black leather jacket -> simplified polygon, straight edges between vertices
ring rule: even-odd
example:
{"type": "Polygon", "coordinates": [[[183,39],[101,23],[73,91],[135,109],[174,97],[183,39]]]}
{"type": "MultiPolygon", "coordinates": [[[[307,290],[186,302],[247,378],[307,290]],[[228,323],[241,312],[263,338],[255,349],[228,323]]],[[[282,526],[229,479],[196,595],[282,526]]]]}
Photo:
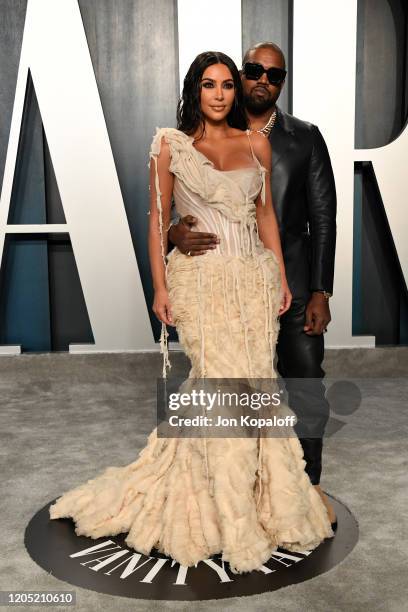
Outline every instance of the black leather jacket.
{"type": "Polygon", "coordinates": [[[273,204],[277,213],[288,282],[294,298],[299,297],[307,299],[311,291],[318,290],[333,291],[333,283],[336,237],[336,193],[333,172],[326,144],[317,126],[288,114],[277,107],[277,117],[269,138],[272,146],[272,172],[271,179],[273,204]]]}

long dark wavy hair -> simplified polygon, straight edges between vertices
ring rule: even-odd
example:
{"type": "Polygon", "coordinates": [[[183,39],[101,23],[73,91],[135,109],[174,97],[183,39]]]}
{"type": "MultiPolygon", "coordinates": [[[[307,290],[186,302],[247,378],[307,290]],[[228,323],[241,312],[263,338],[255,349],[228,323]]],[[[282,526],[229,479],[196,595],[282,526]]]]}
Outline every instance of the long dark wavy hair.
{"type": "Polygon", "coordinates": [[[243,130],[248,129],[248,122],[245,111],[243,96],[243,90],[240,75],[237,67],[232,59],[222,52],[209,51],[199,54],[193,61],[185,77],[182,94],[177,106],[177,129],[191,136],[201,125],[202,133],[204,133],[205,123],[201,108],[200,98],[201,94],[201,87],[200,83],[203,74],[207,67],[219,63],[226,65],[230,71],[234,82],[235,94],[234,102],[231,109],[226,118],[229,126],[243,130]]]}

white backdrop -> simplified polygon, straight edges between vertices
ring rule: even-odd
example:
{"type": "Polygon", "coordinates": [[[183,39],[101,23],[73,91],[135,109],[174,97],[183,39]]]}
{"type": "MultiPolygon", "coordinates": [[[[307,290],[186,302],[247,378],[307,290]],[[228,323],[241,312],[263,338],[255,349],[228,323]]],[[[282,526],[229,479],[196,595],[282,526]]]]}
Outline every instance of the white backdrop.
{"type": "MultiPolygon", "coordinates": [[[[9,144],[0,203],[0,260],[6,232],[69,232],[96,345],[70,345],[71,352],[160,350],[154,341],[110,144],[77,0],[28,0],[28,5],[9,144]],[[60,226],[6,226],[17,152],[28,68],[31,71],[67,223],[60,226]]],[[[294,115],[317,124],[326,140],[332,160],[338,196],[338,233],[334,293],[331,301],[333,318],[326,339],[326,347],[374,346],[374,337],[352,337],[352,277],[354,160],[373,161],[391,229],[405,278],[408,273],[407,217],[402,194],[406,191],[404,161],[408,153],[407,131],[391,144],[376,150],[354,151],[354,138],[357,0],[294,0],[294,47],[293,70],[294,115]]],[[[194,56],[204,50],[222,50],[241,65],[241,0],[178,0],[178,17],[180,84],[194,56]]],[[[0,347],[1,353],[19,352],[19,347],[0,347]]]]}

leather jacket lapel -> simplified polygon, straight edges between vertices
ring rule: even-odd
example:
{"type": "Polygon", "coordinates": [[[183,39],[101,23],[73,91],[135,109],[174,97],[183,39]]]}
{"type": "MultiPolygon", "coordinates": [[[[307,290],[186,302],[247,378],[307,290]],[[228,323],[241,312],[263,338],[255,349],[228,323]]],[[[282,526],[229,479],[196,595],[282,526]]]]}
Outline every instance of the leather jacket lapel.
{"type": "Polygon", "coordinates": [[[287,149],[291,144],[294,131],[289,125],[288,122],[287,114],[282,111],[277,105],[277,115],[275,124],[269,137],[272,148],[272,168],[276,166],[280,159],[285,153],[287,149]]]}

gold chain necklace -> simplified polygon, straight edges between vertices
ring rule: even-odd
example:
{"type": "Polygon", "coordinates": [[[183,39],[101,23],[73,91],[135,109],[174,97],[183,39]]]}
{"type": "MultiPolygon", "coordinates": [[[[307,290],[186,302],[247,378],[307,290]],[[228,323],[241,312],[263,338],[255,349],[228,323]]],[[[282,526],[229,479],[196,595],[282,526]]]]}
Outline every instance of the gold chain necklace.
{"type": "MultiPolygon", "coordinates": [[[[264,134],[267,138],[269,135],[274,125],[276,120],[277,112],[276,108],[275,108],[268,121],[263,128],[254,131],[264,134]]],[[[255,130],[251,130],[252,132],[255,130]]]]}

